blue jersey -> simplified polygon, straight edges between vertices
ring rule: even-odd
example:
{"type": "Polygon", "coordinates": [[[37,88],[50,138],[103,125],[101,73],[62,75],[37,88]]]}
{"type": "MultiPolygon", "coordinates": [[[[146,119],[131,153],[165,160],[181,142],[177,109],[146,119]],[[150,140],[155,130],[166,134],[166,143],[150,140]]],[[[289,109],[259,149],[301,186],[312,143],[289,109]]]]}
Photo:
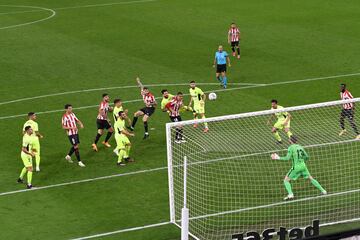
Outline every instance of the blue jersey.
{"type": "Polygon", "coordinates": [[[218,65],[221,65],[226,64],[226,59],[228,56],[227,52],[226,51],[222,51],[222,52],[217,51],[215,55],[216,61],[218,65]]]}

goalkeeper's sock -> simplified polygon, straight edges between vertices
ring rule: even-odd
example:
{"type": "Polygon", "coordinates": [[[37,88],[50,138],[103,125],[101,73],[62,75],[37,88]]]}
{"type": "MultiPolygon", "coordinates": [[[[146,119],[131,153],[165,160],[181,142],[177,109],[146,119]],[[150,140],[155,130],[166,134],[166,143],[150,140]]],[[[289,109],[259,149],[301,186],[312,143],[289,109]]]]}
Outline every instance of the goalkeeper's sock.
{"type": "Polygon", "coordinates": [[[32,185],[31,182],[32,182],[32,178],[33,172],[28,171],[27,174],[27,183],[28,185],[32,185]]]}
{"type": "Polygon", "coordinates": [[[316,179],[312,179],[311,182],[314,186],[322,192],[327,192],[325,190],[316,179]]]}
{"type": "MultiPolygon", "coordinates": [[[[206,130],[208,127],[208,125],[205,121],[204,126],[206,130]]],[[[202,116],[202,119],[206,119],[206,117],[204,116],[202,116]]]]}
{"type": "Polygon", "coordinates": [[[293,135],[291,131],[289,131],[288,130],[287,135],[289,138],[293,135]]]}
{"type": "Polygon", "coordinates": [[[283,141],[282,140],[279,133],[277,132],[275,132],[274,135],[275,139],[279,142],[283,141]]]}
{"type": "Polygon", "coordinates": [[[291,185],[289,181],[284,181],[284,183],[286,190],[288,193],[288,195],[293,195],[292,189],[291,185]]]}
{"type": "Polygon", "coordinates": [[[20,176],[18,177],[22,180],[23,179],[25,174],[26,174],[27,170],[26,167],[24,167],[21,172],[20,176]]]}

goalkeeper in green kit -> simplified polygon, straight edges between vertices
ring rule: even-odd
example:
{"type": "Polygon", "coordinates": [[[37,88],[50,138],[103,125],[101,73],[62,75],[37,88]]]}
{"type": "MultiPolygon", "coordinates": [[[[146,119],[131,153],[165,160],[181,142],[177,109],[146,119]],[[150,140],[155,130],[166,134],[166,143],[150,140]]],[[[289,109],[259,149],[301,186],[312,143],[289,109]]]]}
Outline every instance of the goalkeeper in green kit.
{"type": "Polygon", "coordinates": [[[322,194],[325,195],[327,194],[326,190],[322,187],[318,181],[311,176],[308,170],[305,162],[309,160],[309,157],[304,148],[297,143],[297,138],[291,135],[290,140],[291,145],[289,146],[287,155],[285,157],[281,157],[276,153],[271,154],[271,158],[274,160],[282,160],[287,161],[292,160],[292,168],[287,174],[284,179],[284,184],[286,189],[289,195],[283,199],[286,200],[290,200],[294,199],[294,196],[290,182],[290,180],[296,180],[301,176],[306,179],[309,179],[314,186],[321,191],[322,194]]]}

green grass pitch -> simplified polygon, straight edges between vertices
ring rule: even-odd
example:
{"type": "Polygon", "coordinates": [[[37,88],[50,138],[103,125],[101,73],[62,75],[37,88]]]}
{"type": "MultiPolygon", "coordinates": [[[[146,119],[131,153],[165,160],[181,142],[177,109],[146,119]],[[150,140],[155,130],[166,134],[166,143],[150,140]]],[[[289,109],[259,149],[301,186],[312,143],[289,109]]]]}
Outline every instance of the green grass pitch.
{"type": "MultiPolygon", "coordinates": [[[[69,142],[61,126],[61,110],[65,103],[72,103],[75,108],[97,105],[103,92],[109,93],[112,99],[119,97],[128,102],[124,105],[132,113],[142,106],[137,88],[120,88],[135,85],[135,76],[140,75],[145,84],[169,84],[168,89],[173,93],[179,90],[187,93],[187,86],[173,86],[179,83],[187,83],[191,80],[204,83],[216,83],[212,66],[214,52],[219,44],[223,44],[229,53],[226,36],[229,24],[235,20],[242,30],[241,61],[232,58],[232,66],[229,70],[229,83],[270,84],[265,86],[245,85],[229,85],[228,91],[218,92],[218,100],[207,105],[207,117],[268,109],[270,99],[277,98],[283,106],[292,106],[339,99],[338,87],[341,82],[346,82],[354,96],[360,96],[360,62],[358,54],[360,50],[360,21],[359,16],[360,6],[356,0],[339,1],[251,0],[238,1],[222,0],[165,0],[133,2],[126,0],[80,0],[76,1],[24,0],[0,0],[0,44],[1,48],[0,69],[0,123],[2,129],[0,159],[0,194],[20,190],[25,187],[15,183],[22,166],[20,157],[21,137],[21,128],[26,118],[22,115],[30,111],[46,112],[37,116],[40,130],[45,137],[41,142],[42,162],[42,171],[33,175],[33,184],[40,187],[81,180],[158,168],[154,171],[27,192],[21,192],[0,196],[0,239],[68,239],[169,221],[168,188],[166,162],[165,127],[168,117],[158,110],[150,120],[151,136],[145,143],[142,139],[143,127],[138,123],[132,153],[137,162],[122,168],[116,167],[116,160],[111,150],[102,148],[96,154],[89,148],[96,133],[96,106],[74,110],[77,115],[84,123],[86,129],[80,130],[81,152],[86,168],[81,170],[77,165],[68,163],[63,159],[69,148],[69,142]],[[57,95],[64,92],[99,88],[110,88],[105,90],[95,90],[57,95]],[[325,78],[331,76],[353,74],[359,73],[352,76],[325,78]],[[302,82],[295,80],[321,78],[302,82]],[[52,95],[35,99],[34,96],[52,95]],[[23,101],[8,102],[19,99],[23,101]]],[[[147,240],[168,240],[179,239],[180,230],[172,224],[159,227],[112,235],[102,239],[147,240]]],[[[358,223],[331,227],[322,231],[335,231],[356,227],[358,223]]],[[[202,84],[205,91],[218,90],[220,86],[202,84]]],[[[156,96],[160,96],[161,86],[155,86],[150,88],[156,96]]]]}

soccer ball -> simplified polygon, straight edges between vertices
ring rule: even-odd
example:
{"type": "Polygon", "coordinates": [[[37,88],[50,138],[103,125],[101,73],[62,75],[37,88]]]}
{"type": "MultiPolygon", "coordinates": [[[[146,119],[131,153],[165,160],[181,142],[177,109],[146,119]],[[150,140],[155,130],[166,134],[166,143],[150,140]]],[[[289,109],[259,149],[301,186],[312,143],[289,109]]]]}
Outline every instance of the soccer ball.
{"type": "Polygon", "coordinates": [[[210,93],[208,97],[209,97],[209,100],[216,100],[217,96],[216,93],[212,92],[213,93],[210,93]]]}

